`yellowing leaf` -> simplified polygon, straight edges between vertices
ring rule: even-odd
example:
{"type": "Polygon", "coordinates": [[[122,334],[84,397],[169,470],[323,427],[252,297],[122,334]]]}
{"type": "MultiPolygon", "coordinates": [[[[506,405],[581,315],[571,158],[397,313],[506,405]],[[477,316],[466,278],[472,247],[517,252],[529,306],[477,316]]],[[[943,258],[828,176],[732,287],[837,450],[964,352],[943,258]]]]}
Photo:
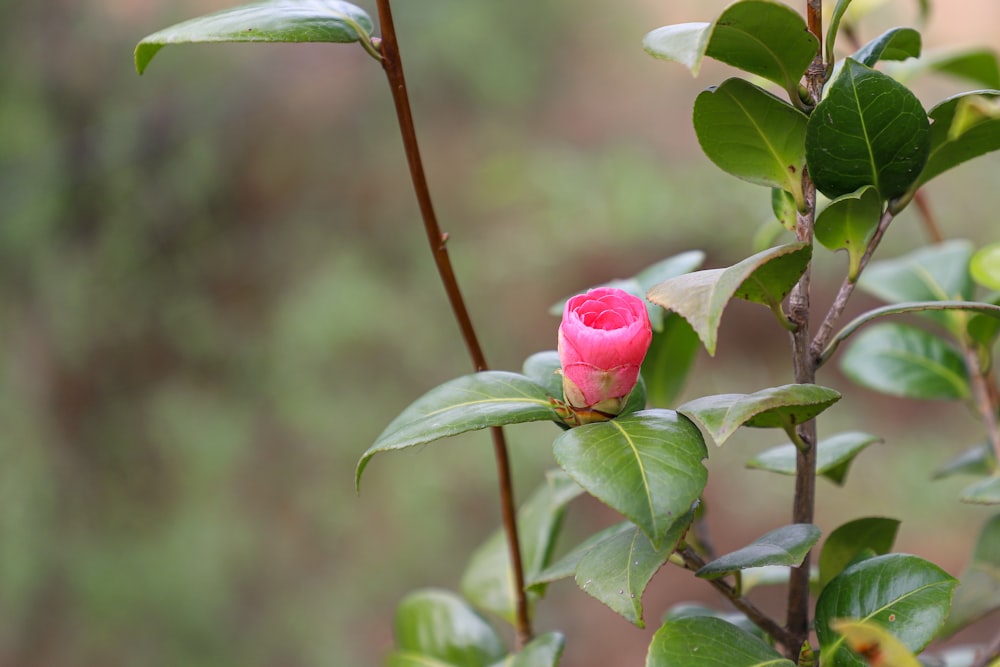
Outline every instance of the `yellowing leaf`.
{"type": "Polygon", "coordinates": [[[849,648],[855,653],[864,658],[871,667],[921,667],[916,657],[889,632],[879,625],[860,621],[839,619],[831,622],[830,626],[844,637],[849,648]]]}

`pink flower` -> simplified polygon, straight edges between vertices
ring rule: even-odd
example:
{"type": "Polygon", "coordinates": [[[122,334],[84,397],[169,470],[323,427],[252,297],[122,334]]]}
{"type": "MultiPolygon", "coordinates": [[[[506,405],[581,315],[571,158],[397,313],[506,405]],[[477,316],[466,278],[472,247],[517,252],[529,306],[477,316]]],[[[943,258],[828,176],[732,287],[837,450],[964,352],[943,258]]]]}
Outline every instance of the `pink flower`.
{"type": "Polygon", "coordinates": [[[564,399],[571,407],[596,410],[612,416],[619,413],[638,379],[641,364],[651,342],[652,331],[645,303],[639,298],[617,288],[598,288],[573,297],[566,303],[558,334],[558,351],[563,379],[564,399]]]}

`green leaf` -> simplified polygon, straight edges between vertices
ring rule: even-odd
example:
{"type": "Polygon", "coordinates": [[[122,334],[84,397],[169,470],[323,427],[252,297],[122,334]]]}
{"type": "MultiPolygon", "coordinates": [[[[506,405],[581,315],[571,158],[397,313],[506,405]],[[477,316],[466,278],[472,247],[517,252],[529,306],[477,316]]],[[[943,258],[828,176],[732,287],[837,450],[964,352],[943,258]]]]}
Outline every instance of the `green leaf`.
{"type": "Polygon", "coordinates": [[[479,667],[492,664],[505,656],[507,652],[503,642],[492,626],[478,614],[460,597],[448,591],[436,589],[422,589],[409,594],[398,606],[395,617],[395,632],[396,652],[390,660],[390,665],[411,665],[451,667],[479,667]]]}
{"type": "Polygon", "coordinates": [[[500,371],[486,371],[457,378],[433,389],[412,404],[390,423],[359,461],[356,472],[356,483],[359,487],[361,476],[371,457],[380,452],[396,450],[428,443],[438,439],[488,427],[543,420],[560,421],[545,389],[523,375],[500,371]]]}
{"type": "MultiPolygon", "coordinates": [[[[631,278],[611,280],[598,286],[613,287],[625,291],[645,301],[647,291],[653,286],[670,278],[684,274],[696,269],[703,263],[705,255],[703,251],[694,250],[681,253],[660,261],[644,269],[631,278]]],[[[663,321],[664,315],[663,310],[647,302],[646,304],[654,334],[663,330],[663,321]]],[[[567,298],[555,304],[549,309],[549,313],[555,316],[562,315],[567,298]]]]}
{"type": "Polygon", "coordinates": [[[927,53],[917,60],[894,64],[886,69],[892,76],[903,83],[907,83],[918,76],[935,72],[970,81],[980,86],[993,89],[1000,88],[1000,68],[997,61],[997,54],[990,49],[975,47],[943,50],[927,53]]]}
{"type": "Polygon", "coordinates": [[[919,57],[921,50],[921,36],[919,32],[910,28],[893,28],[871,41],[856,52],[852,57],[856,61],[868,67],[872,67],[881,60],[892,60],[899,61],[919,57]]]}
{"type": "Polygon", "coordinates": [[[563,397],[562,375],[558,372],[561,368],[558,352],[553,349],[532,354],[524,362],[522,371],[525,376],[544,389],[551,397],[563,397]]]}
{"type": "Polygon", "coordinates": [[[772,188],[772,210],[776,219],[784,229],[794,232],[797,225],[797,208],[794,197],[791,193],[779,188],[772,188]]]}
{"type": "Polygon", "coordinates": [[[720,446],[741,426],[788,429],[810,420],[838,401],[841,395],[834,390],[812,384],[791,384],[778,387],[765,389],[751,394],[725,394],[702,397],[688,402],[679,407],[678,411],[702,426],[712,437],[716,444],[720,446]]]}
{"type": "MultiPolygon", "coordinates": [[[[522,562],[525,578],[530,579],[549,565],[554,545],[561,527],[565,506],[582,492],[581,488],[560,470],[547,474],[547,480],[518,511],[518,524],[522,562]]],[[[515,587],[505,534],[499,529],[473,554],[461,581],[461,593],[478,608],[491,611],[512,624],[516,623],[516,608],[515,587]]],[[[531,591],[529,597],[530,603],[540,597],[542,591],[537,588],[531,591]]]]}
{"type": "Polygon", "coordinates": [[[881,517],[865,517],[848,522],[833,530],[825,541],[819,556],[819,589],[825,588],[830,581],[855,561],[860,554],[868,552],[871,556],[889,554],[895,541],[900,521],[881,517]]]}
{"type": "Polygon", "coordinates": [[[964,489],[960,498],[961,501],[969,504],[992,505],[1000,504],[1000,476],[995,475],[978,482],[964,489]]]}
{"type": "Polygon", "coordinates": [[[806,207],[802,191],[802,175],[806,157],[804,150],[807,122],[805,114],[761,88],[742,79],[732,78],[699,94],[695,101],[693,118],[694,128],[702,150],[715,164],[728,173],[749,182],[783,190],[792,194],[800,211],[806,207]]]}
{"type": "Polygon", "coordinates": [[[620,524],[604,534],[604,538],[579,555],[573,555],[578,561],[575,571],[575,581],[580,588],[638,627],[644,628],[642,596],[651,578],[668,559],[690,525],[693,513],[689,512],[673,523],[659,548],[654,548],[641,530],[630,522],[620,524]]]}
{"type": "Polygon", "coordinates": [[[1000,149],[1000,108],[997,103],[1000,91],[992,90],[961,94],[947,99],[931,109],[929,115],[933,122],[930,132],[930,150],[927,163],[911,188],[912,193],[940,174],[974,158],[1000,149]]]}
{"type": "Polygon", "coordinates": [[[959,474],[966,474],[978,476],[992,475],[996,467],[992,447],[987,442],[969,449],[950,460],[946,463],[933,474],[932,479],[940,479],[959,474]]]}
{"type": "Polygon", "coordinates": [[[723,620],[707,616],[695,616],[665,622],[653,637],[647,656],[646,667],[675,667],[680,664],[686,667],[718,667],[722,665],[729,667],[795,667],[793,662],[783,658],[770,646],[762,640],[723,620]]]}
{"type": "Polygon", "coordinates": [[[707,471],[701,462],[707,455],[706,446],[699,431],[692,423],[670,410],[647,410],[606,422],[584,425],[564,432],[554,441],[553,448],[557,462],[589,493],[619,512],[642,529],[654,547],[662,546],[673,524],[687,512],[700,495],[707,481],[707,471]]]}
{"type": "Polygon", "coordinates": [[[661,331],[654,333],[651,344],[641,367],[641,374],[646,387],[647,400],[651,406],[664,408],[669,407],[681,393],[699,348],[699,338],[687,321],[674,313],[665,313],[662,308],[655,307],[663,319],[661,331]]]}
{"type": "Polygon", "coordinates": [[[969,563],[961,577],[960,583],[956,589],[950,615],[941,633],[941,638],[946,638],[1000,608],[1000,515],[996,515],[986,522],[980,532],[969,563]]]}
{"type": "MultiPolygon", "coordinates": [[[[740,612],[724,612],[696,603],[681,603],[671,607],[663,617],[663,622],[695,617],[710,617],[722,620],[762,640],[766,640],[766,634],[748,618],[740,612]]],[[[744,585],[744,592],[747,590],[744,585]]]]}
{"type": "Polygon", "coordinates": [[[687,66],[696,76],[705,55],[776,83],[795,96],[798,84],[818,49],[818,41],[809,31],[801,15],[783,3],[766,0],[743,0],[732,4],[712,23],[690,23],[661,27],[647,34],[643,41],[644,49],[654,57],[674,61],[687,66]]]}
{"type": "Polygon", "coordinates": [[[854,339],[841,359],[841,370],[853,381],[867,388],[887,394],[907,398],[948,400],[969,398],[971,392],[965,363],[960,352],[943,339],[916,327],[895,323],[882,323],[869,328],[854,339]]]}
{"type": "Polygon", "coordinates": [[[865,186],[856,192],[839,197],[831,202],[817,217],[815,223],[815,238],[829,250],[846,250],[849,255],[849,279],[856,280],[859,273],[860,262],[877,227],[882,213],[882,202],[876,189],[872,186],[865,186]]]}
{"type": "Polygon", "coordinates": [[[972,257],[969,266],[970,274],[974,281],[990,290],[1000,290],[1000,243],[995,243],[979,249],[972,257]]]}
{"type": "Polygon", "coordinates": [[[650,302],[675,312],[686,320],[696,332],[710,354],[714,355],[718,329],[723,312],[731,299],[735,297],[766,305],[774,311],[780,311],[781,302],[805,270],[811,257],[811,245],[800,243],[791,243],[758,253],[728,268],[697,271],[667,280],[650,289],[647,296],[650,302]]]}
{"type": "MultiPolygon", "coordinates": [[[[837,485],[843,485],[849,466],[858,454],[872,444],[883,441],[877,437],[863,432],[844,432],[822,440],[817,445],[817,474],[825,476],[837,485]]],[[[796,474],[797,448],[791,444],[785,444],[766,450],[748,462],[746,467],[792,476],[796,474]]]]}
{"type": "Polygon", "coordinates": [[[956,580],[937,566],[915,556],[903,554],[888,554],[864,560],[849,567],[832,579],[823,590],[816,604],[815,624],[824,665],[835,667],[864,667],[865,662],[847,649],[844,638],[830,628],[830,622],[846,618],[875,623],[889,631],[910,651],[919,652],[928,644],[947,617],[956,580]]]}
{"type": "Polygon", "coordinates": [[[502,663],[502,667],[556,667],[564,650],[565,642],[563,635],[557,632],[550,632],[537,637],[530,642],[517,654],[509,657],[502,663]]]}
{"type": "Polygon", "coordinates": [[[841,23],[852,1],[853,0],[838,0],[833,10],[828,25],[825,45],[824,62],[829,63],[835,62],[834,52],[834,48],[840,29],[841,23]]]}
{"type": "Polygon", "coordinates": [[[792,524],[771,531],[757,539],[747,546],[725,555],[708,563],[695,572],[696,576],[707,579],[716,579],[741,570],[771,565],[799,566],[811,548],[818,540],[821,534],[819,528],[811,524],[792,524]]]}
{"type": "Polygon", "coordinates": [[[973,294],[973,286],[967,268],[973,252],[973,244],[964,240],[953,240],[938,244],[924,247],[898,258],[873,262],[868,266],[859,281],[859,286],[867,292],[885,301],[892,303],[943,300],[970,300],[973,294]]]}
{"type": "Polygon", "coordinates": [[[867,185],[875,186],[883,200],[890,200],[904,193],[917,178],[925,164],[930,148],[928,117],[918,99],[906,88],[891,78],[852,59],[847,59],[841,73],[829,87],[828,94],[817,106],[809,118],[806,130],[805,151],[809,172],[816,186],[823,194],[832,199],[854,192],[867,185]]]}
{"type": "MultiPolygon", "coordinates": [[[[973,340],[991,342],[997,325],[986,326],[981,322],[972,324],[978,320],[988,320],[995,323],[1000,323],[1000,307],[990,303],[965,301],[922,301],[920,302],[906,302],[874,309],[862,314],[843,327],[831,341],[820,356],[821,365],[829,359],[843,341],[852,335],[862,326],[876,319],[890,315],[912,312],[933,316],[945,311],[966,311],[978,314],[968,320],[968,331],[973,340]]],[[[942,318],[947,326],[953,318],[956,323],[951,328],[957,331],[959,319],[954,313],[945,312],[946,317],[942,318]]]]}
{"type": "Polygon", "coordinates": [[[832,629],[842,635],[847,645],[851,650],[865,658],[863,664],[873,664],[882,667],[922,667],[920,661],[888,631],[876,623],[853,621],[841,619],[830,622],[832,629]]]}
{"type": "Polygon", "coordinates": [[[290,0],[268,0],[224,10],[182,22],[147,36],[138,43],[134,54],[137,73],[142,74],[154,56],[164,47],[171,44],[190,43],[247,42],[327,42],[348,43],[361,41],[370,49],[368,42],[373,26],[370,18],[364,10],[352,4],[336,0],[311,0],[307,3],[290,0]]]}

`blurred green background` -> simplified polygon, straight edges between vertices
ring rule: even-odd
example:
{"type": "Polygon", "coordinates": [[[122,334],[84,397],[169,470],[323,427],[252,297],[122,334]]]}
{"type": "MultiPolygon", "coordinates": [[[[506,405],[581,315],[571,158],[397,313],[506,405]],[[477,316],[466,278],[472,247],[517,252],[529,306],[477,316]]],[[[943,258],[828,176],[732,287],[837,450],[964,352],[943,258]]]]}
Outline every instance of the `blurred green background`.
{"type": "MultiPolygon", "coordinates": [[[[376,665],[391,643],[391,609],[410,588],[430,585],[456,588],[466,556],[498,523],[491,449],[481,433],[372,461],[360,498],[352,488],[355,462],[389,420],[424,390],[470,369],[425,245],[382,72],[360,48],[330,45],[174,47],[160,54],[142,79],[132,70],[131,48],[147,32],[227,4],[186,0],[0,0],[0,567],[0,664],[23,667],[376,665]]],[[[516,370],[528,353],[554,347],[557,321],[545,312],[558,298],[690,248],[704,248],[713,267],[741,260],[768,211],[768,193],[722,175],[697,151],[688,119],[693,96],[729,72],[707,63],[699,79],[642,53],[641,36],[661,24],[712,18],[725,2],[652,2],[399,0],[396,19],[431,186],[462,284],[492,366],[516,370]]],[[[818,519],[826,530],[862,512],[904,518],[899,545],[959,572],[985,511],[955,502],[961,482],[928,484],[930,471],[979,437],[974,419],[960,406],[906,403],[857,391],[830,415],[829,428],[863,428],[887,437],[887,443],[861,457],[845,490],[822,483],[818,519]]],[[[648,631],[634,629],[566,582],[553,586],[538,628],[567,630],[566,665],[638,664],[667,604],[692,597],[717,602],[706,586],[663,572],[646,599],[648,631]]],[[[774,435],[749,433],[712,454],[708,506],[718,548],[730,549],[786,521],[791,482],[740,469],[774,435]]],[[[717,358],[700,357],[686,397],[721,391],[749,391],[790,381],[785,334],[763,313],[736,303],[728,313],[717,358]]],[[[935,182],[928,195],[947,236],[997,241],[997,157],[981,159],[935,182]]],[[[988,0],[952,0],[935,13],[924,40],[929,46],[999,44],[1000,7],[988,0]]],[[[531,425],[509,431],[520,497],[526,496],[550,466],[551,426],[531,425]]],[[[568,541],[614,519],[609,511],[585,500],[570,508],[568,541]]],[[[830,298],[847,260],[823,254],[817,262],[817,301],[830,298]]],[[[880,10],[864,38],[915,16],[915,3],[899,0],[880,10]]],[[[924,242],[917,221],[907,213],[882,255],[903,251],[924,242]]],[[[920,90],[927,104],[970,85],[934,80],[920,90]]],[[[834,370],[823,382],[848,387],[834,370]]]]}

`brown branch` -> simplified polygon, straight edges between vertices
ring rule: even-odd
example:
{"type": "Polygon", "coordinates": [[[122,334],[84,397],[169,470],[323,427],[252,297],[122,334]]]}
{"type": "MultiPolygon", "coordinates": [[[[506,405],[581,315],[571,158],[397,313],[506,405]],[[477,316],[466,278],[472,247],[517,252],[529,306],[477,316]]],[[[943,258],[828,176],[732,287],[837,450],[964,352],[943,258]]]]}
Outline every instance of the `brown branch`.
{"type": "MultiPolygon", "coordinates": [[[[476,371],[488,370],[488,366],[480,345],[452,266],[446,244],[447,235],[442,233],[438,224],[424,170],[405,81],[389,0],[376,0],[382,35],[377,45],[382,58],[382,63],[391,91],[414,189],[432,254],[455,317],[476,371]]],[[[494,427],[491,431],[498,476],[502,520],[506,536],[514,583],[517,649],[522,648],[532,637],[517,524],[509,458],[504,434],[502,428],[494,427]]]]}
{"type": "Polygon", "coordinates": [[[991,381],[992,377],[988,371],[984,371],[981,366],[978,352],[974,344],[963,343],[963,354],[966,367],[969,374],[971,387],[976,408],[983,422],[993,454],[994,465],[1000,461],[1000,425],[998,425],[998,409],[996,388],[991,381]]]}
{"type": "MultiPolygon", "coordinates": [[[[747,599],[739,594],[735,588],[722,578],[706,580],[710,584],[725,596],[738,610],[742,612],[756,625],[790,651],[797,638],[764,612],[747,599]]],[[[685,545],[678,553],[684,561],[685,567],[693,571],[698,570],[707,563],[689,546],[685,545]]],[[[795,648],[796,655],[799,650],[795,648]]]]}
{"type": "Polygon", "coordinates": [[[918,189],[914,195],[913,201],[917,208],[919,216],[932,243],[937,244],[944,242],[944,238],[937,223],[929,204],[925,193],[923,189],[918,189]]]}

